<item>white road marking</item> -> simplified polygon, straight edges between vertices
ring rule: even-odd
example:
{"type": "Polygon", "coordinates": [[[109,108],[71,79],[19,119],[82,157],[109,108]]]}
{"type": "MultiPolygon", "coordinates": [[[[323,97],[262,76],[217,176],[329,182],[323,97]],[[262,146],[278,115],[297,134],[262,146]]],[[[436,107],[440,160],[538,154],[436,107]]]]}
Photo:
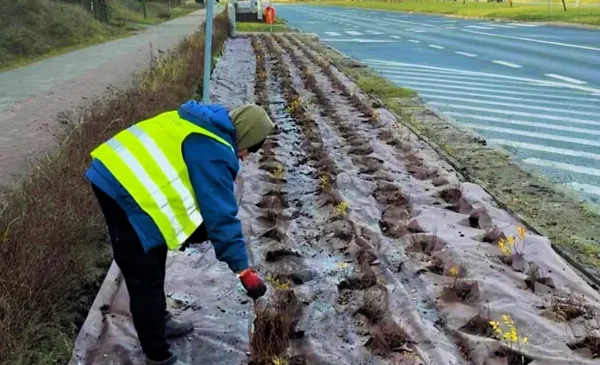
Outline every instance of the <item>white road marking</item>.
{"type": "Polygon", "coordinates": [[[513,22],[515,23],[510,23],[510,25],[522,27],[537,27],[541,26],[541,24],[523,23],[519,23],[513,22]]]}
{"type": "Polygon", "coordinates": [[[393,40],[369,39],[357,38],[347,39],[349,38],[347,38],[323,38],[322,41],[329,42],[346,42],[367,43],[390,43],[397,42],[399,41],[393,40]]]}
{"type": "Polygon", "coordinates": [[[491,27],[500,28],[514,29],[515,27],[516,26],[500,24],[492,23],[486,23],[486,25],[491,27]]]}
{"type": "Polygon", "coordinates": [[[415,43],[421,43],[421,41],[417,40],[409,39],[408,42],[415,43]]]}
{"type": "Polygon", "coordinates": [[[349,30],[348,30],[344,32],[350,35],[353,35],[358,36],[362,35],[362,33],[357,31],[349,30]]]}
{"type": "Polygon", "coordinates": [[[385,33],[381,32],[372,30],[368,30],[365,32],[375,35],[382,35],[385,33]]]}
{"type": "Polygon", "coordinates": [[[589,159],[598,160],[600,161],[600,155],[592,153],[587,152],[568,149],[558,148],[547,146],[535,144],[514,141],[502,139],[490,139],[489,142],[494,143],[500,145],[507,146],[519,149],[523,149],[540,152],[544,152],[573,157],[589,159]]]}
{"type": "Polygon", "coordinates": [[[563,131],[586,134],[593,135],[600,135],[600,130],[587,129],[583,128],[571,127],[547,123],[549,122],[541,123],[532,122],[521,120],[515,120],[504,118],[499,118],[465,113],[447,112],[444,115],[450,116],[456,119],[463,118],[467,118],[476,120],[515,125],[520,126],[528,126],[546,129],[558,130],[563,131]]]}
{"type": "Polygon", "coordinates": [[[570,182],[572,183],[566,183],[565,185],[574,190],[575,190],[589,194],[598,195],[600,195],[600,187],[592,185],[575,182],[570,182]]]}
{"type": "MultiPolygon", "coordinates": [[[[436,87],[435,90],[444,89],[452,89],[447,91],[449,93],[458,93],[455,90],[480,91],[486,92],[490,92],[498,94],[518,95],[533,96],[539,96],[540,90],[538,89],[513,87],[508,90],[504,90],[480,88],[434,83],[407,81],[402,81],[403,83],[415,86],[420,89],[419,86],[436,87]],[[520,92],[514,90],[529,91],[531,92],[520,92]]],[[[544,98],[585,101],[597,102],[600,103],[600,99],[586,98],[582,98],[558,95],[544,95],[544,98]]],[[[488,87],[493,85],[484,85],[488,87]]],[[[459,94],[464,94],[462,91],[459,94]]]]}
{"type": "Polygon", "coordinates": [[[417,33],[424,33],[424,31],[423,30],[415,29],[409,28],[411,29],[407,29],[405,30],[417,33]]]}
{"type": "Polygon", "coordinates": [[[454,53],[461,55],[469,57],[477,57],[477,55],[465,52],[457,51],[454,53]]]}
{"type": "Polygon", "coordinates": [[[455,29],[458,27],[454,26],[448,26],[444,28],[448,29],[455,29]]]}
{"type": "Polygon", "coordinates": [[[426,20],[426,22],[435,23],[455,23],[458,21],[454,20],[426,20]]]}
{"type": "Polygon", "coordinates": [[[437,49],[444,49],[444,47],[438,45],[430,44],[429,47],[437,49]]]}
{"type": "Polygon", "coordinates": [[[483,26],[471,25],[469,26],[467,26],[467,28],[471,28],[487,30],[494,29],[492,28],[483,26]]]}
{"type": "Polygon", "coordinates": [[[333,36],[340,36],[341,34],[337,32],[329,31],[330,32],[325,32],[326,35],[333,36]]]}
{"type": "Polygon", "coordinates": [[[396,35],[392,35],[389,37],[397,39],[401,39],[401,37],[396,35]]]}
{"type": "Polygon", "coordinates": [[[593,47],[581,45],[557,42],[541,40],[537,39],[522,37],[510,36],[484,32],[470,30],[462,29],[462,31],[471,33],[497,37],[512,39],[527,41],[532,42],[548,44],[566,47],[582,49],[590,50],[595,51],[600,51],[600,48],[593,47]]]}
{"type": "Polygon", "coordinates": [[[514,68],[521,68],[522,66],[512,63],[504,61],[496,60],[495,60],[491,62],[493,62],[493,63],[509,67],[514,68]]]}
{"type": "Polygon", "coordinates": [[[486,76],[506,79],[526,81],[535,83],[541,85],[561,87],[592,93],[597,96],[600,96],[600,89],[599,89],[566,83],[553,82],[551,81],[534,79],[519,77],[508,76],[504,75],[462,70],[430,66],[418,64],[404,63],[372,59],[368,59],[364,61],[373,64],[404,67],[410,67],[416,69],[430,69],[435,70],[450,71],[462,74],[486,76]]]}
{"type": "Polygon", "coordinates": [[[524,131],[520,130],[482,125],[470,123],[462,123],[460,124],[473,129],[492,131],[512,135],[517,135],[541,139],[553,140],[563,142],[600,147],[600,142],[598,141],[577,138],[569,137],[563,137],[551,134],[524,131]]]}
{"type": "MultiPolygon", "coordinates": [[[[592,112],[587,112],[561,109],[546,107],[529,105],[525,104],[511,103],[498,102],[485,100],[477,100],[470,98],[466,98],[447,96],[440,96],[429,94],[422,93],[421,96],[425,97],[434,98],[438,100],[443,100],[456,101],[477,104],[482,104],[500,106],[505,106],[511,108],[517,108],[533,110],[537,110],[556,113],[565,113],[586,116],[599,117],[598,119],[600,120],[600,113],[592,112]]],[[[600,125],[600,121],[597,121],[596,125],[600,125]]]]}
{"type": "Polygon", "coordinates": [[[545,76],[557,79],[564,81],[569,82],[576,84],[582,85],[583,84],[587,84],[587,82],[571,78],[555,74],[545,74],[545,76]]]}
{"type": "MultiPolygon", "coordinates": [[[[473,76],[447,75],[431,74],[415,74],[414,72],[406,71],[392,71],[378,70],[382,73],[387,75],[393,79],[407,80],[426,81],[443,82],[460,85],[487,86],[487,87],[491,86],[508,89],[512,89],[512,85],[520,85],[527,86],[527,84],[523,84],[515,81],[503,80],[492,80],[478,79],[473,76]],[[460,80],[466,80],[464,81],[458,81],[460,80]]],[[[544,91],[548,90],[549,86],[530,84],[534,86],[545,87],[544,91]]],[[[542,91],[541,89],[537,89],[538,91],[542,91]]]]}
{"type": "Polygon", "coordinates": [[[420,22],[415,22],[400,20],[389,18],[382,18],[383,20],[387,20],[387,21],[400,23],[413,24],[421,26],[432,27],[438,27],[435,25],[433,25],[420,22]]]}
{"type": "MultiPolygon", "coordinates": [[[[600,121],[592,120],[587,120],[576,118],[557,116],[551,115],[547,115],[536,113],[519,112],[503,109],[498,109],[486,108],[464,105],[450,104],[439,102],[429,102],[430,105],[445,107],[449,107],[453,109],[458,109],[478,111],[482,112],[500,114],[514,116],[519,116],[531,118],[552,120],[559,121],[566,121],[578,124],[600,125],[600,121]]],[[[598,143],[593,145],[600,145],[600,140],[598,143]]]]}
{"type": "MultiPolygon", "coordinates": [[[[514,101],[535,103],[544,104],[550,104],[554,106],[563,106],[571,108],[587,108],[596,110],[600,110],[600,106],[589,103],[585,104],[581,104],[557,101],[553,100],[546,100],[544,95],[544,99],[531,99],[520,97],[512,97],[497,95],[496,91],[489,94],[470,92],[442,91],[444,90],[425,88],[418,88],[418,92],[426,92],[438,94],[448,94],[464,96],[472,96],[480,100],[490,99],[499,100],[510,100],[514,101]]],[[[529,96],[539,96],[539,92],[537,93],[530,93],[529,96]]]]}
{"type": "Polygon", "coordinates": [[[535,158],[528,158],[523,160],[523,162],[539,166],[552,168],[571,172],[589,175],[596,176],[600,176],[600,169],[590,168],[582,166],[575,165],[564,163],[535,158]]]}

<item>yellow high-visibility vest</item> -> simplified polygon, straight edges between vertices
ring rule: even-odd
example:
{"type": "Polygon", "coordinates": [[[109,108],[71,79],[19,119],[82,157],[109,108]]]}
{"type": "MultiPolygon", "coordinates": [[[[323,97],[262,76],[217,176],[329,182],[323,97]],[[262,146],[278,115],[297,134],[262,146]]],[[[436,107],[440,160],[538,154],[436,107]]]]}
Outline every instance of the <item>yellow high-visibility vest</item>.
{"type": "Polygon", "coordinates": [[[183,157],[182,146],[184,139],[192,133],[200,133],[228,146],[235,153],[230,143],[211,132],[179,117],[178,111],[170,111],[138,123],[118,134],[92,151],[91,157],[100,160],[112,174],[124,187],[138,204],[153,220],[162,234],[169,249],[176,250],[187,240],[203,221],[190,179],[187,167],[183,157]]]}

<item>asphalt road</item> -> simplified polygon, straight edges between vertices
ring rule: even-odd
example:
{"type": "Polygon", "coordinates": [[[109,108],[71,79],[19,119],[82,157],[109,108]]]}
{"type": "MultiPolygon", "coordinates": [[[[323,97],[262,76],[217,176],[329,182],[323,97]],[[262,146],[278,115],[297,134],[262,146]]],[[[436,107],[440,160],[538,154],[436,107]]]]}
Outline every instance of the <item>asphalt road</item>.
{"type": "Polygon", "coordinates": [[[0,186],[5,185],[22,176],[27,170],[29,163],[38,158],[56,143],[54,135],[60,126],[56,115],[65,111],[72,115],[76,107],[92,98],[104,95],[110,86],[121,87],[130,83],[132,74],[142,72],[148,68],[151,54],[158,56],[160,51],[165,52],[185,37],[198,29],[205,19],[205,10],[200,10],[185,16],[150,27],[136,35],[92,46],[54,57],[20,68],[0,73],[0,186]]]}
{"type": "Polygon", "coordinates": [[[600,31],[520,23],[469,20],[439,16],[321,6],[277,5],[277,14],[302,31],[316,34],[324,41],[348,55],[364,62],[398,85],[416,90],[428,105],[442,114],[476,131],[492,143],[501,145],[525,163],[582,194],[587,199],[600,203],[600,31]]]}

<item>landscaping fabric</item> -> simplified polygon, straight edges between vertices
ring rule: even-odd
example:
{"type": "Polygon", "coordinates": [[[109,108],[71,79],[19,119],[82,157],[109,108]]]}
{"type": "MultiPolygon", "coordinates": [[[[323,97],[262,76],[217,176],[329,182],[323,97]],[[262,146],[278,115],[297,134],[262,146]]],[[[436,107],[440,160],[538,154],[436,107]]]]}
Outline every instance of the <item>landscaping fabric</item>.
{"type": "MultiPolygon", "coordinates": [[[[270,285],[267,295],[254,306],[245,296],[236,278],[223,263],[217,263],[207,242],[168,256],[166,288],[170,310],[195,323],[195,332],[173,342],[173,351],[190,364],[371,364],[417,364],[538,365],[597,364],[599,294],[585,282],[551,249],[548,239],[522,230],[516,219],[496,206],[492,198],[480,186],[460,181],[455,171],[409,130],[398,125],[395,116],[362,94],[350,80],[293,36],[262,36],[251,39],[243,38],[228,42],[214,73],[214,100],[230,107],[253,98],[267,108],[278,129],[267,141],[262,153],[244,162],[236,188],[251,260],[270,285]],[[503,314],[513,319],[520,340],[506,344],[496,340],[490,321],[504,322],[503,314]],[[516,241],[504,255],[499,244],[512,238],[516,241]]],[[[127,309],[127,293],[117,268],[112,266],[78,338],[70,364],[143,364],[143,358],[127,309]]]]}

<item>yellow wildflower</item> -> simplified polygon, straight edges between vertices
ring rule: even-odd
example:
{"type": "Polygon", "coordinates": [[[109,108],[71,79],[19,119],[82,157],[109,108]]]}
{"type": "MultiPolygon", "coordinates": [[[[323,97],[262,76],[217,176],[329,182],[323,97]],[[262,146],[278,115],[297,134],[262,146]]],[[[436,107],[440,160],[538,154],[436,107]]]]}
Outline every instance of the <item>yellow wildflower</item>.
{"type": "Polygon", "coordinates": [[[320,184],[321,188],[325,191],[329,191],[330,189],[330,184],[329,177],[326,175],[324,175],[320,177],[320,184]]]}
{"type": "Polygon", "coordinates": [[[273,176],[278,179],[283,178],[284,174],[284,167],[281,165],[277,165],[273,173],[273,176]]]}
{"type": "Polygon", "coordinates": [[[523,227],[517,227],[517,229],[518,235],[520,240],[524,240],[527,232],[525,228],[523,227]]]}
{"type": "Polygon", "coordinates": [[[285,359],[278,357],[272,359],[273,365],[287,365],[288,363],[285,359]]]}
{"type": "Polygon", "coordinates": [[[335,212],[340,215],[345,216],[346,214],[346,212],[349,206],[348,203],[344,202],[340,202],[335,208],[335,212]]]}
{"type": "Polygon", "coordinates": [[[512,250],[510,246],[506,245],[506,241],[505,241],[502,239],[500,239],[498,243],[498,246],[501,252],[504,256],[509,256],[512,252],[512,250]]]}
{"type": "Polygon", "coordinates": [[[515,237],[513,236],[509,236],[507,239],[507,241],[510,246],[514,246],[515,242],[515,237]]]}
{"type": "Polygon", "coordinates": [[[454,266],[449,269],[449,275],[453,277],[457,277],[459,273],[458,267],[454,266]]]}
{"type": "Polygon", "coordinates": [[[520,337],[517,327],[515,323],[512,318],[508,315],[504,314],[502,317],[503,326],[497,321],[490,321],[489,323],[494,331],[498,339],[499,339],[505,343],[505,345],[511,348],[519,349],[523,346],[528,343],[528,337],[520,337]]]}

